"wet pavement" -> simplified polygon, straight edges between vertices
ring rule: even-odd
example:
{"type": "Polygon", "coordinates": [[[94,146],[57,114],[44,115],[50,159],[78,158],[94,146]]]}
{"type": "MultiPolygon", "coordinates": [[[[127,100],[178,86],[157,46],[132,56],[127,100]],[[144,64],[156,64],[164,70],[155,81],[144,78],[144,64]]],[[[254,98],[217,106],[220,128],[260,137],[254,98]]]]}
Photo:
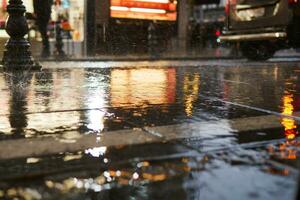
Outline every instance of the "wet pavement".
{"type": "Polygon", "coordinates": [[[296,199],[298,177],[300,166],[300,138],[298,138],[300,117],[300,62],[296,59],[276,59],[266,62],[248,62],[244,60],[228,60],[177,61],[103,62],[43,62],[44,68],[41,72],[0,72],[0,199],[171,199],[198,199],[296,199]]]}

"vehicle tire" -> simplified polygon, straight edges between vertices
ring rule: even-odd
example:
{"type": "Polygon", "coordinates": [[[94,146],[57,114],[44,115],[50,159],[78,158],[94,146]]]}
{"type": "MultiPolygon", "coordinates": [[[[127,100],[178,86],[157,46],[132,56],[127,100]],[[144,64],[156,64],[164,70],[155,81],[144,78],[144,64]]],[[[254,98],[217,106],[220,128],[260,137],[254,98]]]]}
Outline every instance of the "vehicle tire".
{"type": "Polygon", "coordinates": [[[258,42],[254,42],[242,43],[241,45],[241,49],[243,56],[245,56],[247,59],[255,61],[263,61],[267,60],[272,57],[275,54],[276,50],[276,46],[269,42],[260,41],[258,42]]]}

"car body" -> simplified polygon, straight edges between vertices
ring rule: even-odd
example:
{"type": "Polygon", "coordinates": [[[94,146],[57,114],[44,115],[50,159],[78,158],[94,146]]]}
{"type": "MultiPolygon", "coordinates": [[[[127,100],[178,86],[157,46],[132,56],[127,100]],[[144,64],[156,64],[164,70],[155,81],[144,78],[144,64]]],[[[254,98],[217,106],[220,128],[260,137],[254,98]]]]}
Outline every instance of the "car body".
{"type": "Polygon", "coordinates": [[[243,55],[249,59],[254,60],[265,60],[271,58],[277,50],[291,47],[296,48],[300,48],[300,0],[228,0],[225,7],[226,17],[226,21],[220,40],[224,42],[238,43],[243,55]]]}

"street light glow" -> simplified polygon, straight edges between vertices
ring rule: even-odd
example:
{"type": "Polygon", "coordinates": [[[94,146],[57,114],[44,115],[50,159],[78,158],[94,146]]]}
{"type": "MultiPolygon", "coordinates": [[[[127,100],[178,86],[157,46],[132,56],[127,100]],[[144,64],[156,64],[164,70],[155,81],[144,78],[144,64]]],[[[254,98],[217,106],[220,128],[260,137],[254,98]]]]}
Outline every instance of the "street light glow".
{"type": "Polygon", "coordinates": [[[165,14],[166,12],[166,10],[159,9],[155,9],[141,8],[130,8],[130,11],[135,12],[151,13],[165,14]]]}
{"type": "Polygon", "coordinates": [[[116,6],[111,6],[110,8],[111,10],[120,11],[129,11],[129,8],[128,7],[116,6]]]}
{"type": "Polygon", "coordinates": [[[144,2],[157,3],[170,3],[169,0],[135,0],[133,1],[144,2]]]}
{"type": "Polygon", "coordinates": [[[161,14],[165,14],[166,12],[166,10],[161,9],[157,9],[141,8],[135,8],[137,7],[131,8],[120,6],[111,6],[110,9],[116,11],[129,11],[134,12],[149,13],[161,14]]]}

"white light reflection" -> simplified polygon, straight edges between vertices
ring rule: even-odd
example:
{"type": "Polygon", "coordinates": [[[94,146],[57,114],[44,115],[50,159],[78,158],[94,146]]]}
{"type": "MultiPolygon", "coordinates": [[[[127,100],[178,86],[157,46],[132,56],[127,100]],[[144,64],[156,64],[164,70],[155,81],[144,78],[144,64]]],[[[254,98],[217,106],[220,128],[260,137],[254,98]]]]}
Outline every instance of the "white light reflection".
{"type": "Polygon", "coordinates": [[[0,114],[4,116],[0,116],[0,130],[1,132],[10,133],[11,129],[10,130],[10,125],[8,117],[9,111],[9,103],[10,94],[8,88],[6,87],[6,83],[4,78],[2,74],[0,77],[0,105],[1,109],[0,110],[0,114]]]}
{"type": "Polygon", "coordinates": [[[121,171],[117,170],[116,173],[117,178],[118,177],[121,176],[121,171]]]}
{"type": "Polygon", "coordinates": [[[31,157],[33,158],[27,158],[26,163],[29,164],[37,163],[41,160],[39,158],[35,158],[31,157]]]}
{"type": "Polygon", "coordinates": [[[92,130],[97,132],[101,132],[104,128],[105,116],[105,111],[104,106],[105,108],[107,103],[106,101],[106,97],[107,93],[106,90],[107,84],[103,82],[102,78],[101,77],[97,78],[93,77],[90,77],[88,81],[88,82],[91,87],[87,89],[86,96],[87,102],[86,104],[89,109],[94,109],[96,110],[91,110],[87,112],[88,123],[87,127],[92,130]],[[98,108],[103,110],[97,110],[94,108],[98,108]]]}
{"type": "Polygon", "coordinates": [[[132,177],[134,178],[132,179],[136,179],[135,180],[139,178],[139,174],[136,172],[135,172],[132,177]]]}
{"type": "MultiPolygon", "coordinates": [[[[82,93],[81,88],[77,86],[82,84],[84,76],[84,69],[75,69],[71,71],[51,72],[51,79],[52,83],[42,84],[38,81],[37,77],[33,76],[32,85],[28,89],[27,101],[28,103],[28,112],[37,112],[34,114],[27,115],[28,121],[27,129],[33,129],[37,130],[50,132],[60,127],[68,128],[73,129],[77,129],[78,122],[80,121],[80,113],[76,111],[72,112],[61,112],[39,113],[40,111],[59,110],[67,110],[77,108],[81,106],[81,99],[77,97],[82,93]],[[49,93],[50,96],[46,95],[37,95],[41,93],[40,91],[49,93]]],[[[26,134],[26,137],[32,137],[32,134],[26,134]]],[[[43,79],[49,81],[47,76],[43,79]]]]}
{"type": "Polygon", "coordinates": [[[95,148],[91,148],[84,151],[86,152],[84,153],[89,154],[94,157],[98,157],[102,156],[106,153],[107,147],[97,147],[95,148]]]}
{"type": "Polygon", "coordinates": [[[6,134],[10,133],[11,130],[9,121],[8,116],[0,116],[0,130],[1,132],[5,132],[6,134]]]}
{"type": "Polygon", "coordinates": [[[6,82],[3,76],[4,75],[0,76],[0,97],[1,95],[0,101],[1,111],[0,109],[0,114],[9,114],[9,107],[7,106],[9,101],[10,95],[9,91],[10,91],[6,86],[6,82]]]}
{"type": "Polygon", "coordinates": [[[97,110],[92,110],[88,112],[88,115],[89,123],[87,127],[92,130],[94,131],[98,131],[99,132],[103,130],[104,128],[104,121],[105,113],[101,111],[97,110]]]}

